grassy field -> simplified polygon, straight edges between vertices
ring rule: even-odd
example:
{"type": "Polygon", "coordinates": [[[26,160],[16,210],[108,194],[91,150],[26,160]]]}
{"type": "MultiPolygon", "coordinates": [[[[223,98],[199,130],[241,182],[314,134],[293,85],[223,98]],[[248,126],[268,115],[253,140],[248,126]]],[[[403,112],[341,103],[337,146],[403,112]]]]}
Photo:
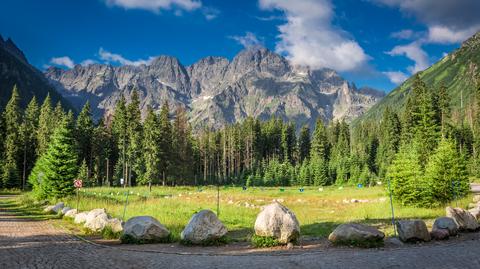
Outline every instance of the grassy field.
{"type": "MultiPolygon", "coordinates": [[[[235,240],[248,240],[252,234],[255,220],[263,205],[269,204],[274,200],[281,202],[295,213],[301,225],[302,236],[309,237],[326,237],[338,224],[352,221],[374,225],[389,235],[393,235],[393,228],[391,224],[391,213],[389,199],[383,187],[361,188],[332,186],[323,188],[305,188],[303,192],[296,188],[250,188],[243,190],[239,187],[220,187],[220,212],[219,217],[229,230],[228,236],[235,240]]],[[[147,187],[119,188],[87,188],[80,191],[79,209],[83,211],[95,208],[106,208],[108,213],[115,217],[123,218],[126,195],[129,191],[128,204],[125,213],[125,220],[135,216],[149,215],[154,217],[172,231],[174,238],[178,240],[181,232],[193,214],[203,209],[210,209],[216,213],[217,187],[153,187],[151,193],[147,187]]],[[[408,207],[394,205],[396,218],[405,219],[421,218],[425,220],[430,227],[436,217],[445,215],[445,207],[428,209],[408,207]]],[[[466,197],[451,204],[465,207],[471,202],[471,197],[466,197]]],[[[62,200],[70,207],[76,208],[76,196],[62,200]]]]}

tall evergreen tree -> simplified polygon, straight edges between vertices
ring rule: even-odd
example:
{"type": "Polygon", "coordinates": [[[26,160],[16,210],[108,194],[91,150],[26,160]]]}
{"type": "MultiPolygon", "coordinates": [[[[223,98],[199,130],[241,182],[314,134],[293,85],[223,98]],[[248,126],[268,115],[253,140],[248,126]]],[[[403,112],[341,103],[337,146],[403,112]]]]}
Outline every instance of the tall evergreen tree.
{"type": "Polygon", "coordinates": [[[397,114],[392,111],[388,106],[384,112],[382,121],[381,121],[379,130],[380,134],[378,156],[379,176],[384,177],[388,167],[391,163],[400,146],[401,138],[401,124],[397,114]]]}
{"type": "Polygon", "coordinates": [[[37,156],[41,156],[45,152],[48,147],[52,133],[55,128],[55,123],[58,122],[53,113],[51,99],[50,95],[47,95],[40,109],[39,121],[38,125],[37,136],[37,156]]]}
{"type": "Polygon", "coordinates": [[[78,159],[86,162],[87,170],[86,176],[84,180],[88,181],[90,180],[93,163],[92,152],[92,143],[94,128],[90,107],[90,103],[87,101],[77,118],[75,132],[76,130],[76,139],[78,151],[78,159]]]}
{"type": "Polygon", "coordinates": [[[5,121],[5,132],[6,130],[4,153],[3,151],[4,164],[2,173],[3,177],[3,186],[7,188],[16,187],[21,187],[21,180],[20,173],[21,169],[20,165],[22,144],[20,137],[20,125],[22,121],[20,106],[20,99],[16,85],[14,86],[11,97],[5,109],[3,117],[5,121]]]}
{"type": "Polygon", "coordinates": [[[22,187],[25,187],[27,178],[35,163],[37,157],[36,153],[37,143],[37,135],[39,115],[39,107],[35,95],[28,105],[23,116],[23,120],[22,124],[20,128],[20,135],[22,142],[22,153],[23,157],[22,164],[22,187]]]}
{"type": "Polygon", "coordinates": [[[94,162],[93,168],[94,172],[95,181],[97,182],[97,185],[101,185],[105,184],[112,185],[112,177],[113,165],[115,160],[114,155],[115,142],[112,137],[111,129],[106,126],[103,119],[101,119],[96,127],[93,132],[92,145],[92,158],[94,162]]]}
{"type": "Polygon", "coordinates": [[[171,167],[172,157],[171,159],[173,149],[172,148],[172,128],[171,123],[169,117],[169,106],[166,101],[162,106],[159,119],[160,143],[159,145],[160,149],[160,154],[159,152],[161,163],[160,167],[160,171],[162,174],[162,183],[166,185],[166,181],[168,173],[171,167]]]}
{"type": "Polygon", "coordinates": [[[310,136],[310,129],[308,125],[304,125],[301,130],[300,133],[298,142],[299,154],[299,163],[303,163],[305,159],[309,158],[310,154],[311,141],[310,136]]]}
{"type": "Polygon", "coordinates": [[[127,175],[127,151],[129,144],[129,140],[127,128],[128,126],[128,121],[126,103],[124,96],[122,95],[120,99],[116,104],[112,124],[112,131],[118,152],[118,159],[116,163],[115,170],[116,178],[124,178],[124,184],[126,184],[127,175]]]}
{"type": "Polygon", "coordinates": [[[159,183],[159,179],[161,178],[160,164],[161,166],[160,151],[161,151],[160,146],[161,139],[160,134],[160,128],[158,118],[153,111],[153,110],[150,106],[148,109],[146,118],[144,124],[144,143],[143,147],[144,149],[145,171],[145,175],[140,183],[145,184],[147,183],[152,184],[159,183]]]}
{"type": "Polygon", "coordinates": [[[130,186],[136,182],[132,182],[132,175],[134,180],[140,179],[144,175],[144,162],[142,158],[143,144],[143,127],[141,121],[140,101],[139,98],[138,93],[135,89],[132,94],[132,98],[131,101],[127,107],[127,116],[128,122],[127,131],[129,144],[127,149],[128,163],[131,168],[128,177],[128,182],[129,186],[130,186]]]}
{"type": "Polygon", "coordinates": [[[60,124],[55,130],[47,151],[40,157],[35,166],[30,181],[33,185],[36,196],[40,198],[60,198],[72,194],[74,190],[73,181],[78,174],[77,155],[77,150],[73,133],[74,127],[73,115],[70,111],[64,118],[60,124]]]}
{"type": "Polygon", "coordinates": [[[448,119],[449,119],[451,110],[450,105],[450,96],[448,95],[447,88],[444,83],[442,83],[439,89],[438,96],[438,105],[440,116],[441,131],[442,137],[445,137],[446,131],[446,126],[448,119]]]}

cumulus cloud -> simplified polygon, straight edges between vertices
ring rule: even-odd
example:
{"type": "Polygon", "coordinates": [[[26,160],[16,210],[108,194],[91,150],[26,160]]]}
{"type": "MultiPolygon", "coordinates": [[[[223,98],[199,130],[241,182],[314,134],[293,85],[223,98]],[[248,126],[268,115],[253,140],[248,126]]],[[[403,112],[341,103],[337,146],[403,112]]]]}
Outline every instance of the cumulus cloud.
{"type": "Polygon", "coordinates": [[[427,53],[423,50],[418,42],[414,42],[407,45],[400,45],[395,47],[390,51],[386,53],[392,56],[404,56],[412,60],[416,64],[407,68],[413,74],[417,72],[422,71],[430,66],[429,59],[427,53]]]}
{"type": "Polygon", "coordinates": [[[417,36],[417,33],[414,31],[410,29],[405,29],[400,31],[392,33],[391,36],[393,38],[400,39],[404,39],[406,40],[414,38],[417,36]]]}
{"type": "Polygon", "coordinates": [[[349,38],[346,32],[333,26],[332,23],[333,15],[333,7],[330,0],[259,0],[259,5],[262,10],[281,10],[285,15],[286,23],[279,26],[279,40],[276,45],[276,51],[287,56],[292,63],[300,65],[307,65],[314,69],[326,67],[341,71],[348,71],[357,69],[362,66],[368,61],[369,57],[355,40],[349,38]]]}
{"type": "Polygon", "coordinates": [[[101,60],[111,63],[118,63],[122,65],[129,65],[138,66],[143,64],[147,65],[151,63],[155,58],[156,57],[150,57],[147,59],[141,59],[134,61],[124,58],[122,55],[113,53],[103,49],[104,48],[100,48],[98,53],[101,60]]]}
{"type": "Polygon", "coordinates": [[[381,72],[388,77],[391,82],[398,85],[399,84],[403,83],[404,81],[408,79],[408,75],[403,72],[399,71],[389,71],[385,72],[381,72]]]}
{"type": "Polygon", "coordinates": [[[463,41],[475,33],[480,30],[480,17],[478,13],[480,9],[480,0],[445,0],[441,1],[437,0],[370,0],[370,1],[399,9],[403,13],[408,16],[412,16],[427,26],[428,30],[427,41],[431,43],[458,43],[463,41]]]}
{"type": "Polygon", "coordinates": [[[241,36],[230,36],[230,38],[236,41],[244,47],[246,48],[263,44],[263,41],[258,38],[254,33],[250,32],[246,32],[245,35],[241,36]]]}
{"type": "Polygon", "coordinates": [[[204,7],[203,9],[202,7],[202,12],[206,19],[206,20],[210,20],[208,21],[215,19],[219,16],[220,12],[221,11],[215,8],[209,7],[204,7]]]}
{"type": "Polygon", "coordinates": [[[82,66],[86,66],[97,63],[97,61],[91,59],[88,59],[84,60],[80,63],[82,66]]]}
{"type": "Polygon", "coordinates": [[[73,60],[69,57],[68,56],[64,56],[62,57],[55,57],[50,60],[50,63],[53,64],[66,67],[71,69],[72,68],[76,65],[75,64],[73,60]]]}
{"type": "Polygon", "coordinates": [[[163,10],[169,10],[173,9],[190,11],[198,9],[202,7],[202,2],[194,0],[104,0],[108,6],[116,6],[121,7],[127,9],[141,9],[146,10],[157,13],[163,10]]]}

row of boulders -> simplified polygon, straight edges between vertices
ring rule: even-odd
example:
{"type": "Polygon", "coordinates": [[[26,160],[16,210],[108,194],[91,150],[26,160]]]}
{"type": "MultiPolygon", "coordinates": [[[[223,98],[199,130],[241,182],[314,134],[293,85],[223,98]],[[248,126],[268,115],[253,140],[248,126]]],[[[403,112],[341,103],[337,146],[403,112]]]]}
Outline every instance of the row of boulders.
{"type": "Polygon", "coordinates": [[[123,227],[122,223],[119,219],[110,217],[107,213],[105,209],[94,209],[90,211],[84,212],[77,212],[77,209],[73,209],[65,206],[63,202],[60,202],[55,205],[45,207],[44,212],[51,213],[59,214],[67,218],[73,219],[76,224],[83,224],[85,228],[86,228],[94,232],[100,232],[109,227],[114,233],[118,233],[123,231],[123,227]]]}

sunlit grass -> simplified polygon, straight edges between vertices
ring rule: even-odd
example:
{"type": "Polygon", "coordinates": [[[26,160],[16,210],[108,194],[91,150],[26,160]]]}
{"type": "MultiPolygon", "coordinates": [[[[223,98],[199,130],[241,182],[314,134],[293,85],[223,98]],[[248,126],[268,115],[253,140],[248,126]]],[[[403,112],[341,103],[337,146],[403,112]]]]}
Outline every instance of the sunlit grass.
{"type": "MultiPolygon", "coordinates": [[[[297,187],[278,188],[250,188],[243,190],[239,187],[220,187],[220,197],[219,218],[227,227],[229,231],[229,236],[235,240],[249,240],[253,232],[253,228],[256,217],[262,206],[270,203],[274,200],[278,200],[295,213],[301,225],[302,235],[308,237],[326,237],[338,224],[348,222],[358,222],[373,225],[389,235],[393,235],[393,230],[389,197],[383,187],[360,188],[331,186],[325,187],[320,190],[310,186],[301,193],[297,187]],[[352,199],[359,200],[355,204],[352,199]]],[[[198,188],[194,187],[153,187],[151,193],[147,187],[117,188],[87,188],[80,191],[79,210],[83,211],[98,208],[106,208],[108,213],[115,217],[122,218],[125,212],[124,220],[136,216],[147,215],[155,217],[171,231],[175,240],[178,240],[181,232],[193,214],[203,209],[217,210],[217,190],[215,186],[198,188]],[[126,210],[125,205],[127,192],[129,192],[126,210]]],[[[435,218],[445,214],[445,207],[427,209],[423,208],[406,207],[395,204],[394,207],[396,219],[424,219],[430,227],[435,218]]],[[[471,197],[466,197],[451,204],[465,207],[471,202],[471,197]]],[[[64,200],[69,207],[76,208],[76,197],[72,196],[64,200]]]]}

